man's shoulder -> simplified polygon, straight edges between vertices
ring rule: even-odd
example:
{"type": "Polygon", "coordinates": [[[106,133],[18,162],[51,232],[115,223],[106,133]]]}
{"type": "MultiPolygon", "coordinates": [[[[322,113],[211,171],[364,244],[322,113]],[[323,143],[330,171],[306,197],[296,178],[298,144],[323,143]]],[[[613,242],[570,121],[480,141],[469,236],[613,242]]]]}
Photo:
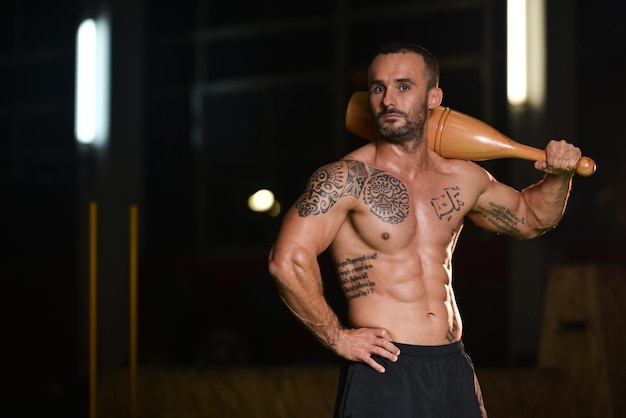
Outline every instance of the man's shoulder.
{"type": "Polygon", "coordinates": [[[308,188],[310,190],[318,190],[323,193],[338,193],[341,195],[347,195],[358,196],[362,189],[364,183],[371,174],[369,166],[362,161],[351,158],[342,158],[342,159],[327,163],[317,168],[310,178],[308,188]]]}
{"type": "Polygon", "coordinates": [[[455,159],[449,159],[441,157],[439,167],[443,173],[453,176],[459,176],[469,181],[487,181],[491,176],[487,170],[481,165],[475,161],[455,159]]]}

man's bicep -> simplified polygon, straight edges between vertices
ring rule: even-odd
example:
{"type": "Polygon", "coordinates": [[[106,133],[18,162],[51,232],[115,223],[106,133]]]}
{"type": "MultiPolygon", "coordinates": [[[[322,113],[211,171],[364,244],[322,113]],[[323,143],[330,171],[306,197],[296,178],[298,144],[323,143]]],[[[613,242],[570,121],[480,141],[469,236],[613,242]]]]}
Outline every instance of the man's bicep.
{"type": "Polygon", "coordinates": [[[293,241],[300,242],[307,248],[315,248],[318,255],[329,246],[360,195],[362,184],[367,176],[363,164],[357,161],[346,161],[342,160],[321,167],[315,171],[309,179],[304,191],[287,213],[284,220],[281,234],[288,234],[293,241]]]}
{"type": "Polygon", "coordinates": [[[367,178],[367,174],[364,164],[358,161],[342,160],[320,167],[312,174],[307,183],[305,190],[296,202],[294,206],[297,210],[299,215],[303,217],[327,214],[333,207],[341,202],[345,205],[345,199],[352,197],[358,197],[361,192],[363,184],[367,178]]]}
{"type": "Polygon", "coordinates": [[[511,187],[493,180],[492,180],[489,186],[479,197],[476,203],[472,209],[468,214],[468,218],[478,226],[492,232],[514,236],[523,237],[527,232],[526,220],[523,209],[523,201],[519,192],[511,187]]]}
{"type": "Polygon", "coordinates": [[[345,204],[347,202],[341,202],[326,211],[314,214],[310,213],[302,214],[295,205],[286,216],[284,222],[283,229],[283,233],[288,235],[292,241],[298,241],[304,246],[315,250],[316,254],[319,255],[328,248],[336,236],[348,213],[348,209],[345,204]]]}

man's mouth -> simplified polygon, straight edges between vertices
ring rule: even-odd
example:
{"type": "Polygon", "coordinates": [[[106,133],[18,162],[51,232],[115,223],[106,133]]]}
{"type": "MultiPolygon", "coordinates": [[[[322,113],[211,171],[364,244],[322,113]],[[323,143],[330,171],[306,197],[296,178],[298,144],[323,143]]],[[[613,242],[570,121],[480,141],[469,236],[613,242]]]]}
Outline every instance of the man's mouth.
{"type": "Polygon", "coordinates": [[[393,110],[385,110],[379,113],[379,118],[385,120],[392,119],[396,119],[404,116],[405,115],[401,112],[393,110]]]}
{"type": "Polygon", "coordinates": [[[394,123],[399,119],[403,116],[402,115],[398,113],[386,113],[379,116],[380,123],[394,123]]]}

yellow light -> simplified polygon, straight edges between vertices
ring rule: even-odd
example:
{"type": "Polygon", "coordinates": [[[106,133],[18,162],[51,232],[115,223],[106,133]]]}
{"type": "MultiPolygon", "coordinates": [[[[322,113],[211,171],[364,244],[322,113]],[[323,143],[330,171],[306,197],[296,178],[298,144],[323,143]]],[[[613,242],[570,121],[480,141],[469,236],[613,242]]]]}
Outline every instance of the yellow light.
{"type": "Polygon", "coordinates": [[[256,192],[249,197],[248,202],[248,207],[252,210],[256,212],[265,212],[271,210],[275,202],[274,194],[269,190],[265,189],[261,189],[256,192]]]}
{"type": "Polygon", "coordinates": [[[527,99],[527,39],[526,4],[526,0],[507,0],[507,95],[509,103],[513,105],[520,105],[525,103],[527,99]]]}
{"type": "Polygon", "coordinates": [[[528,3],[527,8],[527,40],[528,60],[527,91],[528,101],[531,107],[536,108],[542,108],[545,101],[546,79],[546,33],[545,10],[545,0],[527,0],[528,3]]]}
{"type": "Polygon", "coordinates": [[[270,217],[274,217],[278,216],[281,212],[281,207],[280,203],[276,200],[272,206],[267,212],[267,213],[270,217]]]}
{"type": "Polygon", "coordinates": [[[541,108],[545,102],[546,46],[545,23],[545,0],[508,0],[507,5],[507,97],[510,104],[516,106],[528,103],[535,108],[541,108]]]}

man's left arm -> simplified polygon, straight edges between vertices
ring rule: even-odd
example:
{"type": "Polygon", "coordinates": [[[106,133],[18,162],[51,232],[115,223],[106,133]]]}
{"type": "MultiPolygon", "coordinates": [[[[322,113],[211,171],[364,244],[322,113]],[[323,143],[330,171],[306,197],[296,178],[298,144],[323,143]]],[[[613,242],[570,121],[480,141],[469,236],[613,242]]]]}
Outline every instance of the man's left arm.
{"type": "Polygon", "coordinates": [[[581,156],[580,149],[564,141],[556,141],[552,140],[546,148],[546,159],[535,163],[535,168],[546,173],[540,181],[526,188],[519,192],[492,179],[490,184],[479,198],[475,206],[468,216],[474,223],[488,230],[517,237],[523,239],[528,239],[536,237],[554,228],[562,218],[567,204],[572,184],[572,179],[576,165],[581,156]]]}

